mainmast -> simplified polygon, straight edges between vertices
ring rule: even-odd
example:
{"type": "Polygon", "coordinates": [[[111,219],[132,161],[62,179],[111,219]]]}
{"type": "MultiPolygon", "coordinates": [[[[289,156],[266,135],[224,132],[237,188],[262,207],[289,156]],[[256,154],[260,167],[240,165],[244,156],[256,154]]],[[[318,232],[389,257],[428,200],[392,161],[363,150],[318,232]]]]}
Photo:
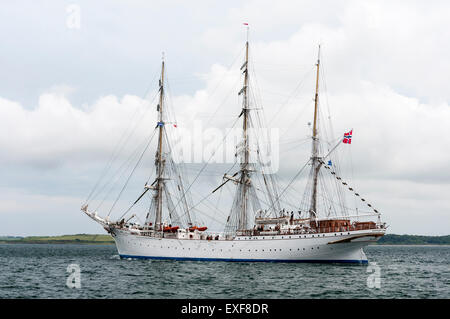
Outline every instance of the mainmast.
{"type": "Polygon", "coordinates": [[[319,162],[318,149],[318,128],[317,130],[318,124],[318,107],[319,79],[320,57],[320,46],[319,44],[318,54],[318,58],[316,66],[317,68],[316,81],[315,102],[314,113],[313,134],[312,138],[313,142],[312,154],[311,161],[312,159],[313,179],[313,188],[311,201],[310,212],[310,218],[316,217],[317,213],[316,211],[317,205],[317,188],[318,176],[320,168],[322,164],[319,162]]]}
{"type": "Polygon", "coordinates": [[[240,183],[242,188],[241,197],[241,205],[240,216],[238,226],[238,230],[245,230],[247,227],[248,196],[250,183],[249,151],[248,119],[249,110],[248,93],[248,54],[249,50],[248,31],[248,25],[247,28],[247,35],[246,48],[245,61],[241,69],[244,69],[243,73],[244,75],[244,85],[241,91],[243,94],[243,105],[241,114],[243,117],[243,139],[244,155],[241,159],[240,167],[240,183]]]}
{"type": "Polygon", "coordinates": [[[163,119],[164,99],[164,56],[163,56],[161,73],[161,77],[159,83],[159,87],[160,95],[158,107],[158,121],[157,125],[159,129],[158,147],[155,160],[157,177],[156,182],[155,205],[156,203],[155,231],[162,230],[162,198],[164,189],[164,185],[163,176],[165,160],[163,158],[163,137],[164,123],[163,119]]]}

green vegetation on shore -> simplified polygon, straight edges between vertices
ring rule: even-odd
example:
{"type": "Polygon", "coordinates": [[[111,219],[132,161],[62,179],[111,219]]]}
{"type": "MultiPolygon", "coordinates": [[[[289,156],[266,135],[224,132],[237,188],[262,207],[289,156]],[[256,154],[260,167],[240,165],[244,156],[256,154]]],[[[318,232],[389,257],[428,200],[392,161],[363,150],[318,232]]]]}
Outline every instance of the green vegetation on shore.
{"type": "MultiPolygon", "coordinates": [[[[0,236],[0,243],[17,244],[15,243],[22,244],[114,244],[114,240],[110,235],[104,234],[78,234],[74,235],[50,236],[32,236],[28,237],[6,236],[0,236]]],[[[388,234],[378,240],[377,245],[450,245],[450,235],[444,236],[429,236],[388,234]]]]}
{"type": "Polygon", "coordinates": [[[112,244],[115,242],[110,235],[100,234],[77,234],[75,235],[49,236],[40,236],[20,237],[16,237],[8,236],[0,237],[0,243],[17,244],[15,243],[26,244],[112,244]]]}
{"type": "Polygon", "coordinates": [[[379,239],[377,242],[378,245],[450,245],[450,235],[444,236],[431,236],[409,235],[405,235],[387,234],[379,239]]]}

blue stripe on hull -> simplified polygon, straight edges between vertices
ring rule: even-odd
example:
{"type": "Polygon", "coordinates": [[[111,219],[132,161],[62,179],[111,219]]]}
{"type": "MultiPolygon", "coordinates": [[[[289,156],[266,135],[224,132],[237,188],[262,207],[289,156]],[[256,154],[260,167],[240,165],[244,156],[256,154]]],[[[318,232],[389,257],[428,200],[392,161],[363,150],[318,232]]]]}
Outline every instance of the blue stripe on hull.
{"type": "Polygon", "coordinates": [[[238,262],[270,262],[293,263],[351,263],[366,264],[369,262],[366,260],[316,260],[312,259],[308,260],[293,260],[271,259],[237,259],[215,258],[205,258],[183,257],[168,257],[146,256],[119,255],[121,259],[126,258],[144,259],[167,260],[193,261],[215,261],[238,262]]]}

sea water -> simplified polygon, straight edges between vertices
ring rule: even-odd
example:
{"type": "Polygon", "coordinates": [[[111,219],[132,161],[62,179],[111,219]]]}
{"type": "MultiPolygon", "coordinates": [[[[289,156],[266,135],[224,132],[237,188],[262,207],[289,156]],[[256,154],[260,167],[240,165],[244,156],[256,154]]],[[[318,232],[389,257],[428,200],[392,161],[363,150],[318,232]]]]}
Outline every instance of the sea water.
{"type": "Polygon", "coordinates": [[[370,263],[366,265],[352,264],[264,263],[220,262],[126,259],[119,259],[115,245],[35,244],[0,244],[0,298],[189,298],[268,298],[272,299],[283,298],[293,299],[304,298],[450,298],[450,246],[388,246],[375,245],[364,248],[370,263]]]}

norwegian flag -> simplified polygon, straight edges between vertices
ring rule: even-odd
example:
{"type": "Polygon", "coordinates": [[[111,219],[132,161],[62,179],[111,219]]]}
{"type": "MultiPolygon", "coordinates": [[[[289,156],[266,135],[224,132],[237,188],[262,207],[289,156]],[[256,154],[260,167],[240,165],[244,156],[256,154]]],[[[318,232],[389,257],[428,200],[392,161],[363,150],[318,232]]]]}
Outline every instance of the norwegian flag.
{"type": "Polygon", "coordinates": [[[350,132],[346,133],[344,133],[343,143],[347,144],[351,144],[352,136],[352,129],[350,132]]]}

